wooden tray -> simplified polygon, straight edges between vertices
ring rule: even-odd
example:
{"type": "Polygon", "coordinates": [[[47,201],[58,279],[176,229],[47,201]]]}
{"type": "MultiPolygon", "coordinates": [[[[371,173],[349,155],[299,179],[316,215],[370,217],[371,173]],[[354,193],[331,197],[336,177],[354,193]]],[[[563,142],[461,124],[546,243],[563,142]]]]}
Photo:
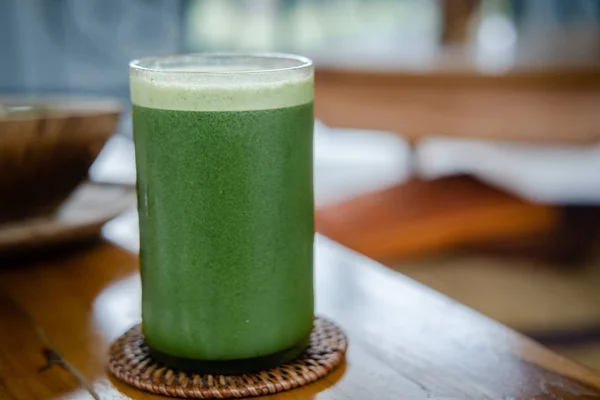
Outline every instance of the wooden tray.
{"type": "Polygon", "coordinates": [[[86,182],[77,188],[72,194],[59,208],[56,212],[47,216],[28,219],[16,222],[11,222],[0,225],[0,255],[3,255],[49,247],[92,238],[100,233],[101,228],[104,224],[135,204],[135,192],[132,187],[121,185],[86,182]]]}

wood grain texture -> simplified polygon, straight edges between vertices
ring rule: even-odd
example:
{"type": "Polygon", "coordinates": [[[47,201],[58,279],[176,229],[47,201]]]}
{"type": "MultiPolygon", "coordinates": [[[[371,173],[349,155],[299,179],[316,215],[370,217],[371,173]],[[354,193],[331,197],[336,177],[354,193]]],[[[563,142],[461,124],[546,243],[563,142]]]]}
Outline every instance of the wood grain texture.
{"type": "Polygon", "coordinates": [[[432,69],[428,71],[366,71],[347,69],[318,68],[315,77],[315,116],[331,126],[385,130],[397,132],[410,140],[432,135],[532,142],[580,144],[596,143],[600,138],[600,116],[597,111],[600,107],[600,68],[596,65],[587,67],[541,71],[521,71],[498,75],[485,75],[474,70],[432,69]]]}
{"type": "MultiPolygon", "coordinates": [[[[324,379],[303,388],[265,398],[278,399],[522,399],[600,399],[600,374],[565,359],[528,339],[405,277],[322,237],[318,237],[316,247],[316,296],[318,313],[332,319],[344,329],[349,338],[347,363],[324,379]]],[[[0,399],[80,399],[91,398],[80,377],[90,386],[90,390],[102,399],[159,399],[123,384],[108,376],[105,368],[109,343],[140,319],[140,285],[136,256],[113,245],[101,243],[87,251],[61,258],[49,259],[32,264],[4,265],[0,269],[0,399]],[[39,370],[56,354],[79,372],[80,379],[60,361],[45,370],[39,370]]]]}

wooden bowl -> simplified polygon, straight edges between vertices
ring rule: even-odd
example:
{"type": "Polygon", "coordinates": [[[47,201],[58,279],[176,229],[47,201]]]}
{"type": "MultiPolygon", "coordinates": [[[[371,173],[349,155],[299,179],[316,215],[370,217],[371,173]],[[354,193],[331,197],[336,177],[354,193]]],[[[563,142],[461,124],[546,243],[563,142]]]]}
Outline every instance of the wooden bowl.
{"type": "Polygon", "coordinates": [[[122,107],[118,101],[110,99],[72,98],[67,99],[45,98],[14,98],[0,98],[0,223],[8,221],[46,214],[53,212],[87,176],[88,170],[107,140],[115,131],[122,107]]]}

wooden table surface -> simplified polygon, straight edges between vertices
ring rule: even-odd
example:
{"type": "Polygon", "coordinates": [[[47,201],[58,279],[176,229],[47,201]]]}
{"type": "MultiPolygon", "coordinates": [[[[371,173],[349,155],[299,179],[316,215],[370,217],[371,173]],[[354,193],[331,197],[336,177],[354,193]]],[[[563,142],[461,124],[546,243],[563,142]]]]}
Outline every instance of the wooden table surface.
{"type": "MultiPolygon", "coordinates": [[[[600,399],[600,374],[568,360],[497,323],[403,276],[322,237],[316,237],[316,296],[318,313],[336,321],[349,336],[347,363],[327,377],[306,387],[269,397],[275,399],[535,399],[600,399]]],[[[140,285],[136,254],[105,241],[88,249],[42,261],[2,265],[0,269],[0,399],[87,399],[92,391],[101,399],[156,398],[121,383],[106,374],[106,354],[110,342],[140,319],[140,285]]]]}

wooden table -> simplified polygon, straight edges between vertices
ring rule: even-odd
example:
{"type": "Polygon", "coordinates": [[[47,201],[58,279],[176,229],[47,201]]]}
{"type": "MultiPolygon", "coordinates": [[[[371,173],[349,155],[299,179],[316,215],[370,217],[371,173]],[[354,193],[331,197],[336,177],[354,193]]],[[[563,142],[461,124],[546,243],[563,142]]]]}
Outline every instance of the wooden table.
{"type": "Polygon", "coordinates": [[[315,111],[317,118],[332,126],[395,131],[411,142],[430,136],[442,136],[550,144],[589,145],[600,141],[600,120],[597,111],[600,106],[600,66],[595,64],[584,67],[534,71],[528,70],[517,70],[498,75],[483,74],[473,70],[438,69],[425,71],[344,69],[340,68],[317,68],[315,76],[315,111]]]}
{"type": "MultiPolygon", "coordinates": [[[[493,321],[403,276],[322,237],[318,237],[316,243],[316,288],[318,313],[335,320],[348,334],[350,344],[345,365],[326,378],[306,387],[270,397],[280,399],[477,399],[600,399],[600,374],[570,361],[493,321]]],[[[90,399],[90,389],[101,399],[156,398],[119,382],[107,375],[105,366],[108,344],[140,318],[140,282],[135,254],[105,241],[85,250],[37,262],[3,265],[0,269],[0,399],[90,399]],[[43,369],[49,359],[52,366],[43,369]],[[89,383],[87,391],[82,381],[89,383]]]]}

